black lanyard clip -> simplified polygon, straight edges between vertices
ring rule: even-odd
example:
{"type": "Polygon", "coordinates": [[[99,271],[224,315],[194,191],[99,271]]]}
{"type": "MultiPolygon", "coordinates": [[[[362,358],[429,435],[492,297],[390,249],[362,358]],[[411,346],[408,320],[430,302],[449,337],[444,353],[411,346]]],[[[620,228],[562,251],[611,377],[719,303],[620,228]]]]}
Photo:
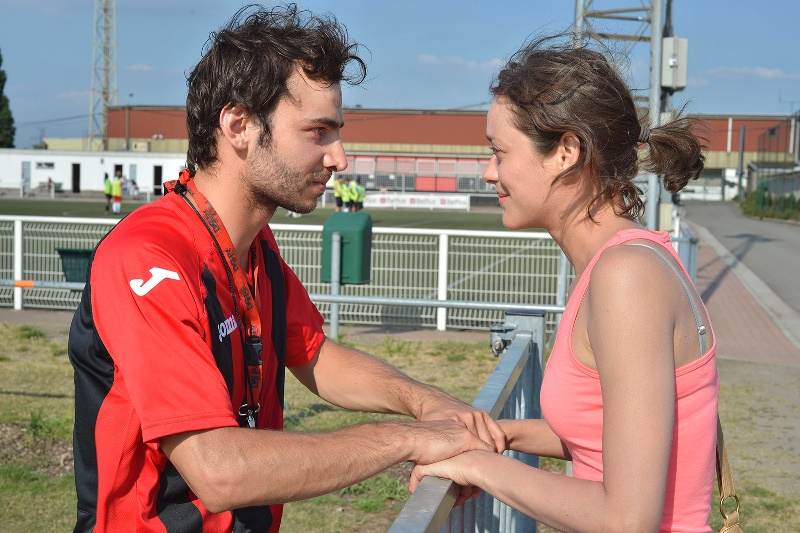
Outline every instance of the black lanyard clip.
{"type": "Polygon", "coordinates": [[[260,366],[262,363],[261,356],[263,348],[262,338],[257,336],[250,336],[246,338],[245,347],[245,363],[249,366],[260,366]]]}

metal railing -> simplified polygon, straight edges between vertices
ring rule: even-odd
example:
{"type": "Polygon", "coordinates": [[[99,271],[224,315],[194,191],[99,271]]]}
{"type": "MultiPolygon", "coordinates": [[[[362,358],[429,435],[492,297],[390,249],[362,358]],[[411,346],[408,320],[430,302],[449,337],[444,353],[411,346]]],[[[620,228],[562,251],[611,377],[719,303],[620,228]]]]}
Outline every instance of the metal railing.
{"type": "Polygon", "coordinates": [[[57,248],[93,249],[99,241],[118,221],[105,219],[13,216],[0,216],[0,278],[7,282],[0,284],[0,305],[9,306],[19,309],[23,307],[50,309],[75,309],[80,301],[80,292],[66,288],[59,288],[50,284],[66,282],[57,248]],[[33,281],[33,286],[26,287],[23,300],[23,288],[13,283],[22,280],[33,281]]]}
{"type": "MultiPolygon", "coordinates": [[[[539,400],[543,371],[543,350],[545,339],[545,311],[508,310],[506,314],[506,323],[492,326],[490,342],[494,353],[502,357],[495,369],[479,393],[472,405],[488,412],[495,418],[516,419],[541,418],[541,410],[539,400]]],[[[409,499],[390,528],[389,533],[481,532],[502,533],[536,532],[536,522],[529,517],[511,508],[485,492],[457,508],[453,508],[458,488],[453,482],[426,476],[409,499]]],[[[516,452],[505,453],[530,466],[538,467],[538,457],[516,452]]]]}
{"type": "MultiPolygon", "coordinates": [[[[339,321],[355,325],[433,327],[439,329],[485,329],[502,319],[502,309],[519,306],[565,306],[568,285],[574,277],[574,271],[553,239],[545,232],[491,232],[373,227],[371,283],[364,285],[343,285],[341,289],[339,321]],[[481,306],[444,304],[448,302],[467,302],[491,304],[481,306]],[[411,300],[417,301],[414,306],[399,304],[411,300]]],[[[57,248],[92,249],[117,221],[110,219],[0,216],[0,281],[0,306],[75,310],[80,300],[79,286],[58,284],[67,283],[57,248]],[[15,284],[26,279],[25,289],[15,284]]],[[[276,224],[272,227],[286,263],[294,270],[325,318],[330,321],[331,284],[321,282],[322,226],[276,224]]],[[[672,241],[694,280],[696,272],[697,239],[685,223],[679,223],[680,232],[672,241]]],[[[547,318],[547,335],[555,331],[559,315],[551,312],[547,318]]]]}
{"type": "Polygon", "coordinates": [[[697,281],[697,256],[699,239],[694,233],[689,225],[685,221],[681,221],[677,224],[678,232],[678,236],[671,237],[671,241],[680,259],[687,271],[691,279],[695,284],[697,281]]]}

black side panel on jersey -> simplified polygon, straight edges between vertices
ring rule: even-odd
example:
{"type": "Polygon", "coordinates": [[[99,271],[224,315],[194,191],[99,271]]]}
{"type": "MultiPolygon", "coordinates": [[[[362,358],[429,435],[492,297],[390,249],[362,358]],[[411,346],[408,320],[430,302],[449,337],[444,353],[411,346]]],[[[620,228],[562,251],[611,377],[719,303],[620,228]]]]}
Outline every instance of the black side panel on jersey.
{"type": "Polygon", "coordinates": [[[87,283],[83,291],[82,297],[71,324],[69,336],[68,354],[74,369],[75,399],[75,419],[73,435],[74,464],[77,499],[77,521],[74,529],[75,533],[92,531],[96,524],[96,518],[98,498],[98,458],[94,437],[98,415],[102,404],[112,387],[114,376],[114,365],[96,330],[91,302],[91,286],[89,282],[94,253],[90,257],[87,275],[87,283]]]}
{"type": "Polygon", "coordinates": [[[226,320],[216,293],[216,280],[205,264],[201,279],[206,291],[206,295],[204,303],[209,321],[210,333],[212,341],[212,351],[216,364],[226,383],[232,402],[234,401],[233,395],[234,391],[234,376],[232,360],[232,352],[230,335],[226,335],[220,339],[220,335],[215,335],[215,329],[226,320]]]}
{"type": "Polygon", "coordinates": [[[278,253],[270,248],[267,241],[261,241],[261,247],[264,260],[266,274],[271,284],[272,300],[272,343],[274,347],[278,364],[278,371],[276,375],[276,389],[280,403],[283,405],[284,399],[285,368],[286,360],[286,311],[286,294],[285,281],[278,253]]]}
{"type": "Polygon", "coordinates": [[[233,533],[264,533],[268,532],[272,525],[273,519],[269,506],[254,506],[231,510],[233,518],[233,533]]]}
{"type": "Polygon", "coordinates": [[[201,512],[189,498],[189,487],[171,462],[167,462],[159,480],[159,490],[156,501],[156,512],[168,533],[195,533],[203,530],[203,522],[201,512]]]}

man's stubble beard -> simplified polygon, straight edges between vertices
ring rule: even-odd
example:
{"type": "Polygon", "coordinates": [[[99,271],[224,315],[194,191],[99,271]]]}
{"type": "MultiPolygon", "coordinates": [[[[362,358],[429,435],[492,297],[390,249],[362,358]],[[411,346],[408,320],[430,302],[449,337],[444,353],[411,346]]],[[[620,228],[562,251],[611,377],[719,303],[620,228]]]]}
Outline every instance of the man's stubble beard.
{"type": "Polygon", "coordinates": [[[302,194],[312,183],[330,179],[331,173],[327,170],[305,175],[274,154],[270,143],[261,148],[261,156],[251,161],[243,172],[241,180],[247,188],[248,203],[251,209],[274,213],[276,207],[281,207],[289,211],[304,214],[312,212],[316,207],[316,197],[312,200],[305,200],[302,194]]]}

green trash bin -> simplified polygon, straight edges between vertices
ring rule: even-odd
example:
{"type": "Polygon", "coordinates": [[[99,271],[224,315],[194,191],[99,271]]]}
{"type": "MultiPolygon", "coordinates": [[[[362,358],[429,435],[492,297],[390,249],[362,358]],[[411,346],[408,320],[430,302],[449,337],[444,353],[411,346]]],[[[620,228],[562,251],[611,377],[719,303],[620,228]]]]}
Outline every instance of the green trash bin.
{"type": "Polygon", "coordinates": [[[63,271],[67,282],[85,282],[90,258],[93,250],[89,249],[57,248],[56,250],[59,254],[61,258],[63,271]]]}
{"type": "Polygon", "coordinates": [[[341,284],[366,284],[370,282],[371,268],[371,251],[372,221],[369,213],[359,212],[355,213],[347,212],[338,212],[331,215],[323,226],[322,237],[322,250],[321,281],[331,283],[332,244],[334,231],[341,235],[341,284]]]}

